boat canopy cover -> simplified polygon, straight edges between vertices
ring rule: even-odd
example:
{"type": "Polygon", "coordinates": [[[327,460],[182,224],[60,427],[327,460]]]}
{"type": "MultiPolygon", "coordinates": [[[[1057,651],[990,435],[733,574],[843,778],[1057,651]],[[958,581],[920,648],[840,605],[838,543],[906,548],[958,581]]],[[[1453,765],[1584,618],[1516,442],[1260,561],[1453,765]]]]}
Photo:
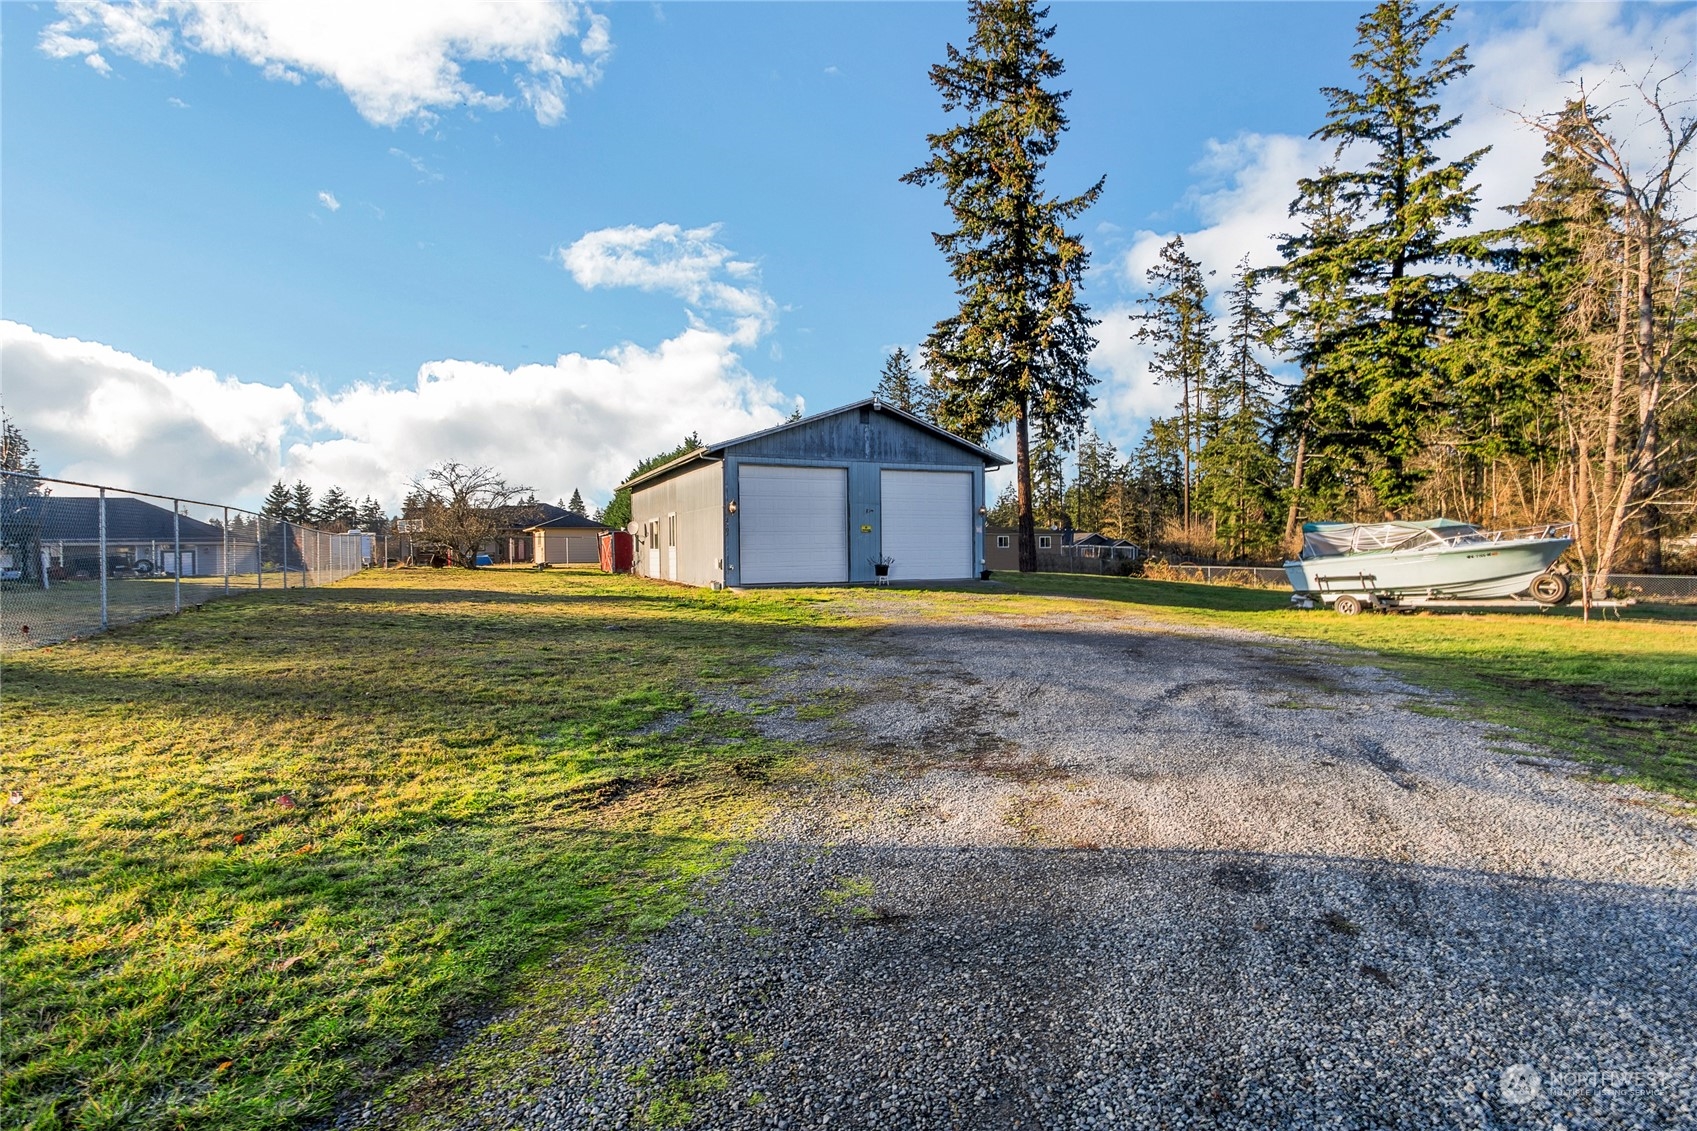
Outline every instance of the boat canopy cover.
{"type": "Polygon", "coordinates": [[[1427,541],[1435,542],[1475,534],[1479,528],[1469,523],[1440,517],[1427,520],[1398,521],[1369,524],[1337,523],[1306,523],[1303,528],[1304,542],[1302,558],[1328,557],[1356,553],[1393,550],[1399,548],[1414,548],[1427,541]]]}

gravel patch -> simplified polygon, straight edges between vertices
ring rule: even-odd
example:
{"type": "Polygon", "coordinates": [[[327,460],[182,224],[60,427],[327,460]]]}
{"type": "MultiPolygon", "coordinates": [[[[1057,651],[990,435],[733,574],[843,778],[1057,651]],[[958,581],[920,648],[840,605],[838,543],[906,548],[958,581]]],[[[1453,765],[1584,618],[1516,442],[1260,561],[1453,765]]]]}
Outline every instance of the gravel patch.
{"type": "Polygon", "coordinates": [[[790,803],[701,895],[701,908],[650,939],[637,954],[639,977],[557,1051],[531,1057],[547,1084],[517,1090],[496,1079],[457,1112],[455,1126],[799,1128],[1420,1127],[1658,1128],[1697,1125],[1697,831],[1630,788],[1577,779],[1576,766],[1439,713],[1443,700],[1313,646],[1067,615],[931,620],[892,602],[888,629],[808,638],[771,685],[775,698],[796,705],[829,695],[847,706],[835,719],[768,715],[772,728],[816,743],[841,770],[790,803]]]}

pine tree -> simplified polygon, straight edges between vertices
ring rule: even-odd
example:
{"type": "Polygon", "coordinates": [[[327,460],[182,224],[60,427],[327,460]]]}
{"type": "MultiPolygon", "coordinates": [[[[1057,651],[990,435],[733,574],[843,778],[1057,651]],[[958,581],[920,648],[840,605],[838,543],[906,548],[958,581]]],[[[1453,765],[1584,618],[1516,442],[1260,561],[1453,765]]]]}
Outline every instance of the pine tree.
{"type": "Polygon", "coordinates": [[[288,487],[279,479],[271,488],[262,505],[261,512],[265,516],[282,519],[288,516],[292,507],[292,496],[288,487]]]}
{"type": "Polygon", "coordinates": [[[1156,418],[1151,420],[1143,439],[1130,455],[1125,472],[1126,488],[1130,501],[1128,522],[1120,535],[1149,550],[1163,543],[1166,524],[1180,516],[1182,501],[1182,466],[1180,429],[1176,420],[1156,418]]]}
{"type": "Polygon", "coordinates": [[[1047,196],[1042,183],[1044,169],[1068,123],[1061,107],[1069,94],[1047,86],[1064,73],[1064,64],[1047,48],[1055,27],[1043,25],[1049,13],[1026,0],[973,0],[968,11],[975,27],[967,50],[947,47],[947,60],[929,72],[947,113],[962,112],[969,120],[928,138],[932,159],[903,178],[908,184],[941,184],[957,229],[933,235],[949,262],[960,300],[958,313],[939,322],[925,341],[926,361],[939,395],[938,422],[973,441],[1009,426],[1015,431],[1020,570],[1035,569],[1031,434],[1034,422],[1050,438],[1076,435],[1094,402],[1088,364],[1095,322],[1077,295],[1089,258],[1083,242],[1066,228],[1100,197],[1102,181],[1070,199],[1047,196]]]}
{"type": "Polygon", "coordinates": [[[901,347],[897,347],[887,358],[874,394],[880,401],[926,420],[933,421],[935,409],[933,391],[930,383],[915,374],[911,356],[901,347]]]}
{"type": "MultiPolygon", "coordinates": [[[[1305,197],[1332,193],[1363,216],[1335,246],[1314,252],[1338,259],[1333,270],[1349,280],[1327,348],[1329,367],[1348,370],[1359,387],[1352,406],[1356,433],[1347,445],[1329,445],[1361,466],[1380,506],[1392,512],[1411,503],[1422,474],[1415,465],[1441,407],[1441,378],[1433,349],[1452,317],[1448,299],[1459,278],[1445,266],[1468,259],[1470,245],[1447,234],[1470,220],[1478,191],[1467,183],[1484,149],[1446,163],[1434,151],[1460,121],[1444,117],[1437,99],[1444,85],[1470,71],[1464,44],[1429,63],[1426,52],[1453,18],[1454,6],[1419,8],[1409,0],[1384,0],[1358,23],[1358,50],[1350,57],[1362,89],[1321,88],[1330,105],[1326,123],[1312,136],[1337,143],[1335,161],[1363,151],[1372,159],[1361,169],[1338,169],[1302,186],[1305,197]]],[[[1299,244],[1291,249],[1299,255],[1310,251],[1299,244]]]]}
{"type": "Polygon", "coordinates": [[[1213,391],[1218,423],[1199,454],[1202,505],[1214,515],[1217,542],[1229,558],[1241,560],[1267,543],[1279,462],[1271,444],[1274,378],[1258,356],[1275,333],[1274,320],[1258,306],[1256,277],[1245,257],[1234,277],[1228,300],[1230,314],[1224,363],[1213,391]]]}
{"type": "Polygon", "coordinates": [[[1101,531],[1114,524],[1109,521],[1110,503],[1120,476],[1120,466],[1117,452],[1112,444],[1100,437],[1092,426],[1082,434],[1077,447],[1077,475],[1069,495],[1069,507],[1077,529],[1087,531],[1101,531]]]}
{"type": "Polygon", "coordinates": [[[337,486],[333,485],[318,501],[314,511],[314,517],[317,524],[325,529],[344,530],[352,526],[356,520],[356,512],[351,499],[337,486]]]}
{"type": "Polygon", "coordinates": [[[1358,212],[1342,198],[1335,168],[1324,167],[1317,178],[1303,180],[1289,214],[1304,219],[1301,233],[1282,237],[1280,251],[1286,262],[1276,273],[1286,288],[1279,294],[1280,341],[1301,368],[1302,377],[1285,402],[1278,429],[1293,448],[1284,540],[1290,544],[1307,496],[1315,492],[1315,477],[1310,463],[1319,465],[1321,486],[1334,494],[1345,479],[1357,436],[1356,411],[1362,400],[1360,385],[1335,345],[1348,319],[1352,266],[1342,251],[1358,212]]]}
{"type": "Polygon", "coordinates": [[[579,490],[575,488],[566,509],[571,513],[582,516],[587,516],[588,512],[587,506],[579,490]]]}
{"type": "MultiPolygon", "coordinates": [[[[597,513],[596,520],[615,529],[623,529],[632,521],[631,493],[628,488],[620,487],[602,510],[597,513]]],[[[627,481],[672,461],[702,446],[698,433],[692,433],[677,446],[640,461],[625,477],[627,481]]]]}
{"type": "Polygon", "coordinates": [[[38,498],[47,492],[39,480],[32,478],[40,474],[39,465],[32,452],[32,445],[19,427],[0,409],[0,471],[16,473],[0,476],[0,544],[10,555],[25,577],[40,579],[43,560],[41,538],[41,508],[25,500],[38,498]]]}
{"type": "Polygon", "coordinates": [[[32,476],[39,475],[39,466],[32,454],[32,446],[22,431],[9,416],[0,413],[0,470],[19,473],[32,476]]]}
{"type": "Polygon", "coordinates": [[[1138,323],[1133,338],[1156,348],[1150,371],[1158,383],[1177,384],[1181,390],[1177,421],[1182,465],[1181,518],[1187,537],[1193,526],[1193,497],[1198,456],[1216,417],[1211,393],[1221,361],[1214,320],[1206,306],[1208,292],[1200,264],[1186,253],[1182,237],[1176,236],[1161,249],[1159,260],[1146,274],[1152,293],[1139,301],[1147,310],[1133,319],[1138,323]]]}
{"type": "Polygon", "coordinates": [[[357,508],[356,521],[359,529],[371,533],[381,535],[386,531],[388,519],[383,507],[372,496],[366,496],[357,508]]]}
{"type": "Polygon", "coordinates": [[[303,481],[298,480],[291,491],[289,505],[284,517],[297,524],[310,524],[315,521],[316,513],[313,492],[303,481]]]}

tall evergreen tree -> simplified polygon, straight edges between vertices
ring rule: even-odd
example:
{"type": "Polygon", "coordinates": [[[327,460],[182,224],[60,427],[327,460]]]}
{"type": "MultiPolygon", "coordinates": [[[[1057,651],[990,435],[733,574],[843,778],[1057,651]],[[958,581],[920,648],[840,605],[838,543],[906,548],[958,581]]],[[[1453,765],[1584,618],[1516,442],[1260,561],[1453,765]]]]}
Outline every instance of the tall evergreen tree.
{"type": "Polygon", "coordinates": [[[579,489],[574,488],[571,498],[566,507],[569,512],[581,516],[587,516],[588,509],[579,489]]]}
{"type": "Polygon", "coordinates": [[[1279,296],[1280,342],[1302,369],[1300,381],[1287,398],[1278,426],[1293,450],[1284,539],[1290,543],[1307,495],[1314,492],[1313,465],[1318,465],[1320,485],[1334,495],[1346,477],[1357,437],[1356,411],[1363,401],[1355,373],[1335,347],[1348,316],[1353,266],[1342,252],[1359,211],[1342,198],[1334,167],[1321,168],[1319,177],[1303,180],[1289,214],[1304,221],[1301,233],[1282,237],[1280,250],[1286,262],[1276,273],[1284,287],[1279,296]]]}
{"type": "Polygon", "coordinates": [[[1015,433],[1021,571],[1035,569],[1031,434],[1034,422],[1052,438],[1075,435],[1093,404],[1088,358],[1095,345],[1094,321],[1077,295],[1089,257],[1082,241],[1066,228],[1100,197],[1102,180],[1073,198],[1047,196],[1042,173],[1068,123],[1061,107],[1069,93],[1050,89],[1065,67],[1047,47],[1055,28],[1044,23],[1049,11],[1026,0],[973,0],[968,9],[975,29],[966,51],[949,45],[946,60],[929,73],[948,113],[962,112],[967,120],[929,138],[932,159],[902,178],[910,184],[942,184],[956,228],[933,236],[949,261],[960,300],[959,313],[938,323],[925,342],[927,363],[939,392],[938,421],[974,441],[1009,426],[1015,433]]]}
{"type": "Polygon", "coordinates": [[[1182,501],[1182,467],[1180,431],[1177,420],[1156,418],[1151,420],[1144,437],[1130,455],[1125,473],[1130,519],[1120,535],[1150,550],[1164,542],[1167,524],[1180,516],[1182,501]]]}
{"type": "Polygon", "coordinates": [[[1156,349],[1149,370],[1158,383],[1177,384],[1181,391],[1177,417],[1182,461],[1181,516],[1187,536],[1193,526],[1193,494],[1199,453],[1216,420],[1211,392],[1220,366],[1220,355],[1214,320],[1206,306],[1208,293],[1201,265],[1186,253],[1182,236],[1176,236],[1162,247],[1158,261],[1146,274],[1152,293],[1139,301],[1146,311],[1133,317],[1138,325],[1132,337],[1156,349]]]}
{"type": "Polygon", "coordinates": [[[388,519],[383,507],[370,495],[362,500],[357,510],[356,519],[359,529],[367,532],[381,535],[386,531],[388,519]]]}
{"type": "MultiPolygon", "coordinates": [[[[596,516],[596,520],[616,529],[623,529],[632,521],[631,494],[629,488],[619,487],[606,506],[596,516]]],[[[677,446],[640,461],[626,476],[627,481],[682,456],[702,445],[698,433],[692,433],[677,446]]]]}
{"type": "Polygon", "coordinates": [[[1416,463],[1442,401],[1440,372],[1433,350],[1450,318],[1449,296],[1459,281],[1449,266],[1468,259],[1469,245],[1450,234],[1471,219],[1477,190],[1467,183],[1484,149],[1446,163],[1434,151],[1461,119],[1444,117],[1438,98],[1444,85],[1470,71],[1464,44],[1429,62],[1426,54],[1454,16],[1454,6],[1420,7],[1408,0],[1383,0],[1358,23],[1358,48],[1351,58],[1361,88],[1322,87],[1330,106],[1326,123],[1312,136],[1337,143],[1337,163],[1359,154],[1370,158],[1361,169],[1336,168],[1301,186],[1305,198],[1333,195],[1361,216],[1342,239],[1315,247],[1300,237],[1286,243],[1288,260],[1321,259],[1300,264],[1303,274],[1347,278],[1322,346],[1330,370],[1353,375],[1352,435],[1341,443],[1331,436],[1315,438],[1361,466],[1380,506],[1392,512],[1411,503],[1422,474],[1416,463]]]}
{"type": "Polygon", "coordinates": [[[288,520],[298,524],[312,524],[317,516],[313,493],[309,487],[302,481],[297,480],[291,492],[289,506],[285,516],[288,520]]]}
{"type": "Polygon", "coordinates": [[[319,526],[326,529],[349,529],[357,520],[357,513],[351,498],[338,486],[332,485],[318,501],[314,509],[314,519],[319,526]]]}
{"type": "Polygon", "coordinates": [[[924,377],[915,373],[911,356],[901,347],[896,347],[886,360],[874,393],[880,401],[927,420],[933,420],[935,408],[931,387],[924,377]]]}
{"type": "Polygon", "coordinates": [[[292,494],[287,486],[279,479],[271,488],[262,505],[261,513],[266,516],[285,520],[291,512],[292,504],[292,494]]]}
{"type": "Polygon", "coordinates": [[[1274,321],[1257,302],[1257,282],[1246,257],[1240,265],[1228,294],[1229,318],[1223,364],[1212,392],[1217,422],[1199,455],[1201,503],[1213,517],[1217,549],[1232,560],[1242,560],[1266,548],[1280,464],[1272,445],[1274,382],[1260,355],[1275,333],[1274,321]]]}

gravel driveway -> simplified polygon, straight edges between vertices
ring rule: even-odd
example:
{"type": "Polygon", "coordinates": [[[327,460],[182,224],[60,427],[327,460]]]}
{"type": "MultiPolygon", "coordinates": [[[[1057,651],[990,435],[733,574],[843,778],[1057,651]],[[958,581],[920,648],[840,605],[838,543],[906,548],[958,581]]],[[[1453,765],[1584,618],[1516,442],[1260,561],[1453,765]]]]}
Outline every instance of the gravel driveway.
{"type": "Polygon", "coordinates": [[[1073,615],[926,618],[921,604],[885,601],[886,629],[805,637],[770,690],[773,726],[826,750],[830,784],[796,797],[702,898],[702,909],[652,938],[640,954],[641,977],[545,1065],[555,1083],[521,1094],[492,1086],[461,1114],[466,1126],[931,1127],[1671,1127],[1697,1124],[1697,830],[1630,789],[1575,780],[1564,765],[1446,714],[1442,700],[1308,644],[1159,628],[1092,605],[1073,615]]]}

